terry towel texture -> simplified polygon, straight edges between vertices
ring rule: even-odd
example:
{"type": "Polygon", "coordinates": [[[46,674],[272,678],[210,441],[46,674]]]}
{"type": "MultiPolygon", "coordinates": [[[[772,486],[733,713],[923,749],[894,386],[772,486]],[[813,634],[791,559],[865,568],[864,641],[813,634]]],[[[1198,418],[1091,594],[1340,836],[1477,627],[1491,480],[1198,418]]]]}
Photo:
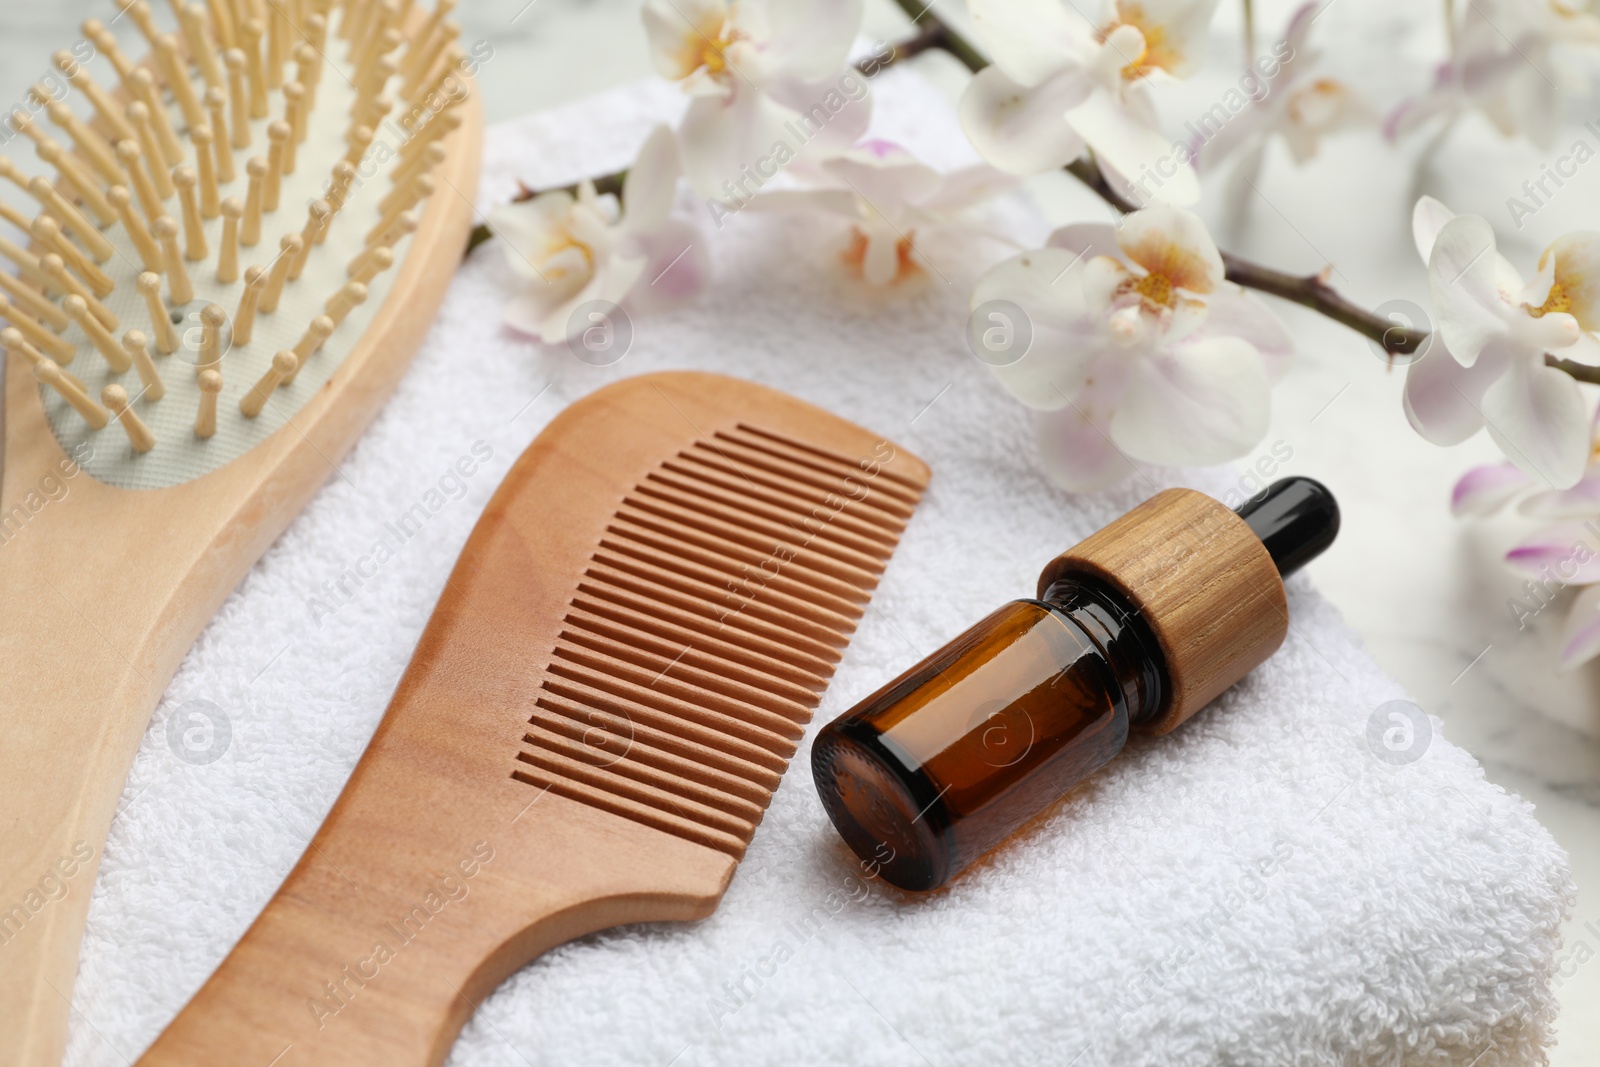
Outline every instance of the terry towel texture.
{"type": "MultiPolygon", "coordinates": [[[[1555,1007],[1548,984],[1570,880],[1564,856],[1523,801],[1488,782],[1472,757],[1433,732],[1422,759],[1401,767],[1375,759],[1367,735],[1374,709],[1402,695],[1303,576],[1290,582],[1291,635],[1279,655],[1172,736],[1135,740],[1121,758],[945,893],[915,900],[866,879],[829,824],[814,794],[804,742],[718,912],[706,922],[613,930],[558,949],[514,976],[482,1006],[451,1055],[452,1065],[959,1064],[992,1062],[1109,1065],[1516,1064],[1538,1062],[1555,1007]]],[[[1029,594],[1043,562],[1165,485],[1186,484],[1220,494],[1239,484],[1237,471],[1156,471],[1107,493],[1074,497],[1049,489],[1040,477],[1029,418],[959,341],[974,266],[947,257],[922,291],[874,301],[835,268],[842,233],[817,220],[748,213],[713,235],[717,282],[697,306],[638,318],[632,351],[614,367],[593,367],[504,331],[499,310],[515,282],[491,244],[461,270],[432,334],[397,394],[326,487],[228,600],[177,673],[132,771],[94,893],[75,998],[69,1064],[124,1064],[146,1046],[220,961],[293,865],[371,736],[463,542],[509,463],[563,405],[621,376],[683,366],[739,375],[785,389],[901,442],[931,463],[935,478],[812,724],[815,729],[1005,600],[1029,594]],[[182,762],[168,739],[194,701],[225,716],[228,735],[213,763],[182,762]],[[438,510],[403,544],[385,528],[419,502],[438,510]],[[395,555],[355,582],[355,563],[386,538],[395,555]],[[477,464],[470,478],[450,473],[462,455],[477,464]]],[[[682,97],[666,86],[638,86],[491,129],[480,205],[505,200],[518,180],[549,187],[626,164],[654,120],[675,115],[682,97]]],[[[876,129],[948,165],[959,139],[949,110],[910,72],[878,78],[876,129]]]]}

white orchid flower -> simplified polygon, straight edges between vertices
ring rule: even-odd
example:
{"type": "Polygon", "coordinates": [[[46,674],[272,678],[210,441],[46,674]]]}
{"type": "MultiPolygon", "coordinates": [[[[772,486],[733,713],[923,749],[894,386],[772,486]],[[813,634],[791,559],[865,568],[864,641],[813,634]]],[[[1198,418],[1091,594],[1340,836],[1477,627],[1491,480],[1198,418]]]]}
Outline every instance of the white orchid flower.
{"type": "Polygon", "coordinates": [[[1315,75],[1321,55],[1309,45],[1310,32],[1324,5],[1322,0],[1313,0],[1295,11],[1282,39],[1257,68],[1261,74],[1248,106],[1213,129],[1205,114],[1198,121],[1198,134],[1191,142],[1198,170],[1207,171],[1228,156],[1243,152],[1251,162],[1246,166],[1254,170],[1268,141],[1281,136],[1296,164],[1303,164],[1315,157],[1324,136],[1374,122],[1377,116],[1368,102],[1348,85],[1332,77],[1315,75]]]}
{"type": "Polygon", "coordinates": [[[1132,462],[1205,466],[1242,456],[1267,430],[1271,381],[1284,369],[1293,347],[1285,330],[1260,301],[1225,280],[1221,257],[1200,219],[1183,209],[1159,205],[1126,215],[1120,227],[1085,223],[1057,230],[1046,248],[1025,253],[996,266],[979,281],[971,300],[975,312],[991,301],[1010,301],[1025,313],[1032,340],[1019,360],[993,369],[1003,385],[1025,404],[1037,409],[1041,453],[1046,472],[1056,484],[1075,491],[1103,488],[1132,472],[1132,462]]]}
{"type": "Polygon", "coordinates": [[[817,210],[843,218],[849,223],[849,243],[844,255],[845,263],[871,286],[882,287],[906,280],[920,269],[925,250],[917,241],[936,231],[961,231],[971,234],[986,234],[960,217],[966,209],[1017,184],[1017,179],[992,167],[979,164],[943,174],[919,160],[902,146],[883,140],[868,140],[841,154],[824,160],[817,171],[818,188],[777,190],[757,196],[750,205],[757,210],[817,210]]]}
{"type": "Polygon", "coordinates": [[[852,144],[865,129],[869,115],[865,80],[845,63],[862,18],[863,0],[644,0],[643,17],[654,64],[661,75],[679,82],[692,99],[679,128],[685,171],[692,187],[702,196],[741,199],[734,191],[745,177],[744,197],[753,194],[747,176],[782,143],[784,160],[813,139],[836,148],[852,144]]]}
{"type": "Polygon", "coordinates": [[[1453,119],[1469,109],[1481,112],[1508,138],[1524,133],[1538,147],[1552,148],[1561,125],[1564,97],[1587,92],[1596,59],[1600,57],[1600,18],[1589,5],[1557,0],[1474,0],[1468,4],[1457,31],[1452,56],[1436,70],[1433,86],[1416,98],[1401,104],[1386,121],[1385,130],[1393,139],[1438,118],[1453,119]]]}
{"type": "Polygon", "coordinates": [[[489,228],[500,240],[511,268],[531,284],[505,307],[506,323],[547,343],[558,342],[588,326],[588,321],[573,323],[573,312],[584,303],[597,300],[642,311],[691,299],[703,288],[709,271],[704,237],[689,221],[670,217],[680,173],[672,130],[662,125],[651,134],[625,178],[621,205],[613,194],[597,195],[592,181],[582,182],[576,196],[564,190],[544,193],[527,200],[499,206],[489,213],[489,228]]]}
{"type": "Polygon", "coordinates": [[[1559,645],[1560,667],[1568,670],[1600,655],[1600,411],[1591,425],[1591,445],[1584,476],[1569,489],[1536,489],[1537,481],[1511,463],[1496,463],[1470,469],[1458,482],[1452,494],[1452,511],[1459,516],[1481,516],[1493,513],[1518,499],[1517,510],[1524,515],[1558,520],[1507,551],[1506,562],[1529,577],[1520,597],[1513,597],[1507,605],[1519,621],[1546,608],[1556,592],[1571,585],[1581,589],[1568,608],[1559,645]]]}
{"type": "Polygon", "coordinates": [[[1187,76],[1197,65],[1217,0],[1117,0],[1099,25],[1092,25],[1057,0],[968,0],[977,33],[995,62],[977,74],[964,93],[959,108],[963,128],[985,159],[1001,169],[1024,177],[1067,164],[1089,147],[1109,176],[1131,199],[1186,204],[1199,199],[1198,181],[1188,163],[1189,152],[1162,134],[1147,82],[1187,76]]]}
{"type": "Polygon", "coordinates": [[[1433,348],[1409,367],[1404,397],[1407,417],[1422,436],[1436,444],[1457,444],[1487,425],[1491,437],[1514,464],[1559,490],[1573,486],[1583,474],[1589,444],[1587,408],[1573,377],[1546,364],[1546,354],[1600,366],[1600,343],[1590,331],[1600,326],[1600,234],[1580,233],[1560,239],[1541,254],[1538,275],[1528,284],[1496,249],[1494,230],[1481,216],[1456,216],[1435,199],[1423,197],[1414,209],[1413,232],[1417,248],[1429,266],[1430,290],[1438,322],[1433,348]]]}

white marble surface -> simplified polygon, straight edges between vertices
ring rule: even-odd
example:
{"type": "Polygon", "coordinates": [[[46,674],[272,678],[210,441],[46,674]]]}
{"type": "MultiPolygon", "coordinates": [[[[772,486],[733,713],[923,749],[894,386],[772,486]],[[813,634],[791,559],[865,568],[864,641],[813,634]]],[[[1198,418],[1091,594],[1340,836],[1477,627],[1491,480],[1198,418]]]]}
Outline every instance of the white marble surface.
{"type": "MultiPolygon", "coordinates": [[[[1512,518],[1469,527],[1448,516],[1448,488],[1462,470],[1495,456],[1485,437],[1446,451],[1425,444],[1408,429],[1398,404],[1401,379],[1352,334],[1296,307],[1281,311],[1300,344],[1300,359],[1275,393],[1273,422],[1262,451],[1282,440],[1294,453],[1284,470],[1322,478],[1342,499],[1345,523],[1337,546],[1310,568],[1315,580],[1364,636],[1377,658],[1443,726],[1447,735],[1479,757],[1491,779],[1533,801],[1546,825],[1571,854],[1578,890],[1559,987],[1564,1006],[1556,1067],[1600,1064],[1600,962],[1578,962],[1600,953],[1600,666],[1558,675],[1553,644],[1561,608],[1546,610],[1520,633],[1504,603],[1521,585],[1497,560],[1529,525],[1512,518]]],[[[1588,168],[1519,233],[1510,225],[1503,201],[1548,158],[1527,144],[1504,142],[1475,121],[1416,168],[1423,144],[1393,149],[1364,133],[1340,139],[1314,165],[1299,171],[1277,158],[1236,212],[1218,201],[1205,207],[1223,245],[1283,267],[1310,270],[1336,263],[1335,284],[1365,304],[1400,296],[1425,304],[1425,279],[1407,235],[1407,209],[1419,187],[1495,222],[1508,256],[1527,265],[1555,233],[1600,226],[1600,167],[1588,168]]],[[[461,12],[464,41],[488,41],[495,53],[479,74],[491,122],[651,74],[635,0],[468,0],[461,12]]],[[[1364,0],[1345,0],[1318,24],[1336,55],[1368,57],[1342,69],[1384,103],[1423,78],[1423,68],[1389,61],[1396,53],[1418,58],[1436,54],[1438,40],[1410,20],[1434,5],[1387,6],[1364,0]]],[[[74,41],[82,18],[112,14],[111,4],[5,1],[0,6],[0,101],[20,102],[29,83],[44,74],[49,53],[74,41]]],[[[1205,108],[1233,77],[1225,64],[1236,14],[1226,9],[1218,17],[1217,65],[1165,103],[1175,125],[1205,108]]],[[[1057,219],[1100,217],[1104,209],[1062,177],[1034,183],[1040,204],[1057,219]]],[[[866,33],[891,39],[904,35],[905,20],[887,0],[871,0],[866,33]]],[[[942,91],[957,92],[966,75],[942,55],[916,61],[942,91]]],[[[1289,10],[1284,3],[1259,4],[1262,40],[1270,40],[1289,10]]],[[[965,18],[953,0],[940,0],[938,11],[959,24],[965,18]]]]}

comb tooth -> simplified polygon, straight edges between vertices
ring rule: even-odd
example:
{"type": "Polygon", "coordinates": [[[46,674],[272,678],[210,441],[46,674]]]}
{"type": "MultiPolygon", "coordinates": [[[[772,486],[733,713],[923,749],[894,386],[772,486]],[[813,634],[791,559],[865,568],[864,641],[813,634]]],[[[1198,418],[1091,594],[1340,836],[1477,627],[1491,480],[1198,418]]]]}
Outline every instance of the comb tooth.
{"type": "Polygon", "coordinates": [[[736,458],[727,447],[698,442],[696,446],[680,454],[677,462],[693,466],[698,476],[705,477],[704,470],[715,471],[725,477],[733,477],[750,486],[759,486],[781,495],[784,500],[806,502],[807,509],[818,504],[826,504],[830,495],[836,498],[843,497],[845,504],[843,511],[853,519],[880,527],[896,540],[903,531],[912,509],[897,498],[872,491],[872,480],[865,472],[818,486],[816,479],[800,471],[775,469],[775,464],[756,461],[750,457],[736,458]],[[864,486],[865,492],[858,498],[854,497],[864,486]]]}
{"type": "Polygon", "coordinates": [[[652,685],[659,686],[664,679],[670,679],[677,685],[701,690],[804,723],[817,696],[812,691],[774,685],[764,689],[726,673],[726,667],[688,644],[677,650],[652,648],[642,643],[630,643],[592,631],[569,615],[560,636],[561,641],[615,661],[631,664],[653,679],[652,685]]]}
{"type": "Polygon", "coordinates": [[[810,536],[804,531],[747,517],[729,516],[725,513],[710,515],[705,507],[684,506],[658,494],[635,494],[625,498],[624,507],[635,521],[646,521],[642,516],[661,522],[670,522],[767,553],[775,553],[781,547],[785,556],[791,554],[808,568],[865,588],[871,588],[882,568],[869,558],[849,560],[806,543],[810,536]]]}
{"type": "Polygon", "coordinates": [[[722,783],[707,784],[704,769],[653,747],[637,735],[625,719],[605,722],[595,715],[587,724],[537,712],[529,724],[534,728],[523,739],[539,753],[552,752],[572,762],[586,765],[592,774],[591,783],[603,788],[612,776],[656,792],[639,791],[635,797],[643,802],[664,801],[683,812],[678,802],[687,799],[701,806],[702,811],[727,817],[726,829],[736,834],[752,831],[762,818],[764,795],[755,799],[723,787],[722,783]]]}
{"type": "Polygon", "coordinates": [[[800,603],[762,590],[758,595],[752,596],[686,573],[686,565],[663,566],[634,554],[602,549],[593,558],[595,564],[604,565],[719,607],[724,614],[755,618],[787,632],[788,638],[805,637],[817,643],[839,648],[845,643],[839,631],[815,618],[815,609],[805,613],[800,603]]]}
{"type": "Polygon", "coordinates": [[[725,853],[736,859],[741,858],[745,850],[745,842],[739,837],[705,827],[694,821],[674,814],[670,814],[577,782],[572,782],[537,767],[522,767],[512,773],[513,778],[575,801],[603,810],[725,853]]]}
{"type": "MultiPolygon", "coordinates": [[[[837,473],[859,475],[867,458],[855,459],[825,450],[814,445],[742,423],[736,430],[718,430],[714,437],[748,446],[769,454],[837,473]]],[[[877,474],[895,487],[890,490],[908,504],[915,504],[922,499],[922,487],[903,475],[883,468],[881,463],[877,474]]]]}
{"type": "Polygon", "coordinates": [[[732,494],[724,494],[699,486],[681,486],[653,471],[648,480],[636,488],[636,499],[648,497],[671,502],[687,510],[703,512],[722,519],[765,530],[781,540],[798,543],[863,569],[880,572],[888,553],[886,545],[857,538],[840,529],[835,529],[826,515],[810,516],[804,521],[794,521],[792,516],[750,503],[732,494]]]}
{"type": "Polygon", "coordinates": [[[705,829],[723,833],[739,840],[748,840],[758,821],[730,814],[680,792],[621,773],[610,767],[598,768],[587,760],[594,758],[588,753],[580,753],[580,759],[551,745],[544,744],[518,753],[517,759],[545,771],[566,782],[586,785],[618,799],[630,801],[666,814],[675,814],[705,829]]]}
{"type": "Polygon", "coordinates": [[[727,835],[736,840],[748,840],[760,820],[758,812],[754,818],[724,810],[737,804],[722,797],[719,804],[707,803],[707,791],[697,785],[665,775],[643,763],[625,756],[599,767],[590,762],[595,757],[592,751],[559,735],[540,731],[526,735],[526,742],[533,746],[518,754],[517,759],[568,783],[585,785],[619,800],[631,801],[644,807],[691,821],[705,830],[727,835]]]}
{"type": "MultiPolygon", "coordinates": [[[[0,330],[0,344],[7,352],[19,355],[32,364],[48,361],[55,363],[58,368],[71,362],[71,356],[65,357],[58,363],[42,353],[30,343],[23,333],[14,326],[0,330]]],[[[63,376],[80,389],[84,389],[82,381],[62,370],[63,376]]]]}
{"type": "MultiPolygon", "coordinates": [[[[904,526],[893,518],[863,507],[846,495],[846,487],[839,483],[827,491],[787,487],[773,488],[755,477],[759,472],[746,471],[731,463],[732,474],[700,462],[697,456],[689,455],[663,464],[663,479],[681,486],[711,488],[720,494],[746,497],[772,509],[772,514],[807,517],[825,513],[829,525],[853,534],[865,543],[879,542],[892,548],[904,526]]],[[[781,521],[794,521],[787,516],[781,521]]]]}
{"type": "Polygon", "coordinates": [[[197,366],[203,374],[204,369],[218,367],[222,357],[222,329],[227,320],[226,312],[218,305],[213,303],[205,306],[201,311],[202,333],[202,343],[200,357],[197,366]]]}
{"type": "Polygon", "coordinates": [[[780,573],[797,577],[796,585],[808,591],[795,593],[805,599],[827,598],[817,602],[842,607],[860,604],[876,584],[875,576],[862,575],[855,581],[840,580],[825,571],[810,567],[801,553],[776,552],[771,545],[754,548],[633,510],[625,505],[617,514],[613,529],[636,540],[642,540],[659,548],[681,550],[704,565],[727,570],[730,563],[759,570],[780,567],[780,573]]]}
{"type": "Polygon", "coordinates": [[[581,595],[574,597],[567,619],[574,626],[598,634],[645,647],[671,658],[687,647],[691,662],[708,664],[719,669],[754,675],[760,685],[769,686],[802,704],[824,687],[827,670],[823,664],[819,673],[808,672],[758,652],[639,612],[618,611],[613,605],[581,595]]]}
{"type": "Polygon", "coordinates": [[[874,590],[883,566],[856,566],[801,544],[811,536],[797,536],[798,531],[771,525],[733,525],[650,496],[629,496],[618,513],[619,518],[724,552],[755,552],[762,560],[782,554],[786,568],[793,566],[806,576],[806,581],[822,581],[831,589],[874,590]]]}
{"type": "Polygon", "coordinates": [[[704,615],[681,609],[665,599],[652,599],[642,602],[637,594],[623,585],[613,585],[592,577],[579,582],[580,596],[574,599],[574,605],[632,627],[673,640],[715,648],[726,637],[739,639],[730,648],[738,653],[759,659],[763,669],[816,689],[823,688],[837,658],[828,646],[818,646],[823,654],[815,654],[759,631],[726,626],[717,620],[714,612],[704,615]]]}
{"type": "Polygon", "coordinates": [[[327,303],[327,313],[337,327],[347,315],[367,300],[368,290],[364,283],[353,281],[343,286],[327,303]]]}
{"type": "Polygon", "coordinates": [[[782,561],[773,555],[751,562],[729,557],[644,531],[631,530],[621,523],[612,523],[601,543],[604,548],[667,567],[669,560],[678,559],[684,574],[726,589],[757,589],[765,596],[778,597],[768,601],[777,607],[790,607],[807,618],[835,630],[850,629],[861,616],[864,597],[857,595],[839,596],[786,573],[782,561]]]}
{"type": "Polygon", "coordinates": [[[839,659],[838,642],[820,641],[768,621],[755,613],[744,611],[745,603],[726,596],[710,599],[661,584],[648,574],[644,576],[597,561],[592,561],[585,574],[594,580],[593,588],[614,596],[607,589],[624,590],[627,598],[623,603],[637,603],[641,597],[655,606],[662,604],[671,606],[710,625],[714,632],[758,637],[784,647],[792,647],[803,656],[833,664],[839,659]]]}
{"type": "MultiPolygon", "coordinates": [[[[801,736],[800,722],[806,718],[807,708],[791,704],[784,712],[757,705],[746,699],[706,687],[701,681],[681,679],[670,669],[670,662],[655,663],[648,654],[618,654],[594,650],[576,642],[565,631],[558,640],[553,659],[574,670],[600,672],[614,682],[625,683],[663,698],[670,698],[685,706],[693,706],[700,714],[712,714],[739,721],[743,727],[792,744],[801,736]]],[[[787,703],[769,699],[766,704],[787,703]]]]}
{"type": "Polygon", "coordinates": [[[643,724],[630,716],[586,707],[546,691],[536,701],[536,709],[529,723],[538,728],[598,747],[610,747],[596,737],[598,727],[608,727],[607,733],[617,733],[616,724],[627,724],[621,736],[631,737],[632,751],[640,753],[641,761],[668,771],[677,776],[759,806],[781,780],[778,773],[741,762],[733,762],[739,772],[731,772],[704,757],[716,751],[686,741],[678,735],[643,724]]]}
{"type": "Polygon", "coordinates": [[[659,747],[685,755],[704,765],[768,790],[774,789],[787,765],[787,758],[766,748],[726,734],[716,729],[584,684],[579,681],[552,676],[543,683],[536,704],[570,715],[586,716],[597,711],[628,719],[637,731],[647,732],[659,747]]]}
{"type": "Polygon", "coordinates": [[[850,498],[851,506],[861,508],[863,519],[886,515],[893,518],[895,530],[903,530],[920,497],[910,496],[878,465],[875,472],[858,465],[831,471],[806,462],[804,456],[784,455],[772,449],[759,447],[762,442],[747,443],[731,436],[719,436],[715,442],[697,442],[691,454],[700,462],[725,464],[756,480],[771,477],[796,492],[815,491],[840,493],[850,498]],[[865,485],[866,495],[856,500],[854,490],[865,485]]]}
{"type": "Polygon", "coordinates": [[[615,696],[741,739],[785,760],[791,755],[800,734],[799,728],[780,716],[762,714],[766,719],[788,731],[787,735],[763,728],[740,714],[719,711],[705,704],[683,699],[663,689],[627,680],[608,670],[609,663],[595,667],[564,654],[555,654],[547,670],[550,674],[615,696]]]}

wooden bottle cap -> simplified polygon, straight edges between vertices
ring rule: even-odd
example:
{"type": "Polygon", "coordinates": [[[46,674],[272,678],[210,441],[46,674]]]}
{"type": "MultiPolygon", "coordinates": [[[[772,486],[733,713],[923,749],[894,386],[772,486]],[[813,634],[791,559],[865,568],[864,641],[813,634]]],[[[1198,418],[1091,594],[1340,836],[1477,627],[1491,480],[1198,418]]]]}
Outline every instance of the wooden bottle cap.
{"type": "Polygon", "coordinates": [[[1169,489],[1155,496],[1051,561],[1040,575],[1039,596],[1058,580],[1078,576],[1098,579],[1125,595],[1150,629],[1163,654],[1167,686],[1156,720],[1140,728],[1145,732],[1166,733],[1186,720],[1274,653],[1287,635],[1288,615],[1285,590],[1272,556],[1244,519],[1210,496],[1188,489],[1169,489]]]}

